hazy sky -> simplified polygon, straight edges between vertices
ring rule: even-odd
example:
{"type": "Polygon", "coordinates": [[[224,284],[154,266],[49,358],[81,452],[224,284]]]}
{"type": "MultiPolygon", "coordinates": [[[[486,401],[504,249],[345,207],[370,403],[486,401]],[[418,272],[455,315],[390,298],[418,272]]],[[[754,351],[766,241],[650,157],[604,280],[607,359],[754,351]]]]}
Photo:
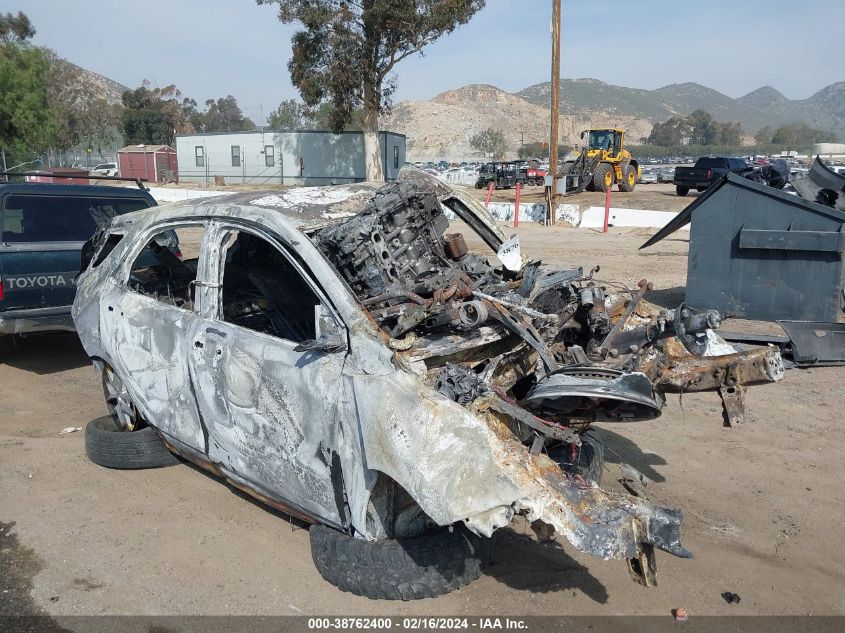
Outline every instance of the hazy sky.
{"type": "MultiPolygon", "coordinates": [[[[763,85],[772,85],[791,99],[805,98],[828,84],[844,79],[842,26],[845,22],[845,0],[708,0],[702,3],[673,0],[563,0],[562,74],[566,77],[591,77],[613,84],[652,89],[671,83],[698,82],[736,98],[763,85]]],[[[274,6],[259,6],[251,0],[1,0],[0,11],[25,11],[38,30],[34,43],[50,47],[68,60],[134,88],[145,78],[157,85],[176,84],[183,93],[202,103],[208,98],[234,94],[249,117],[258,120],[261,104],[266,115],[283,99],[298,96],[289,79],[290,38],[297,26],[279,23],[274,6]]],[[[397,67],[399,83],[396,99],[427,99],[443,91],[472,83],[491,83],[511,92],[549,79],[551,0],[487,0],[487,6],[467,24],[426,49],[425,56],[408,58],[397,67]]]]}

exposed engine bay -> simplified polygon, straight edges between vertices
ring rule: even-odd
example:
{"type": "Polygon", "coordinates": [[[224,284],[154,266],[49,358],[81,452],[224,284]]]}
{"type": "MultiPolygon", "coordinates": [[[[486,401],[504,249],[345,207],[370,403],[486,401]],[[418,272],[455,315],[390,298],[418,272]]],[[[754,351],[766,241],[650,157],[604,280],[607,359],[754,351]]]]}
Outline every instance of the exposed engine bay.
{"type": "Polygon", "coordinates": [[[463,234],[449,232],[449,220],[435,188],[419,182],[404,181],[379,188],[364,210],[351,219],[316,231],[311,237],[338,270],[389,339],[391,347],[408,359],[441,394],[465,406],[481,399],[506,417],[534,452],[544,449],[547,440],[579,443],[576,432],[596,422],[649,420],[660,416],[665,392],[718,390],[724,399],[726,423],[741,418],[744,385],[780,380],[784,370],[776,349],[738,353],[711,332],[722,321],[718,311],[700,311],[683,304],[671,311],[643,301],[652,286],[644,279],[630,296],[609,290],[596,276],[598,266],[586,276],[582,269],[549,271],[538,261],[522,261],[516,236],[500,244],[495,259],[470,252],[463,234]]]}

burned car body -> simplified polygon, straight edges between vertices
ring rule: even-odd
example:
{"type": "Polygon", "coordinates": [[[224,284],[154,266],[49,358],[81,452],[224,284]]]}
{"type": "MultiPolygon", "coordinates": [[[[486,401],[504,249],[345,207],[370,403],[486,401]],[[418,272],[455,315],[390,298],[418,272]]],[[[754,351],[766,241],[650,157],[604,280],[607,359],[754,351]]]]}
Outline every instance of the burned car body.
{"type": "Polygon", "coordinates": [[[148,424],[172,451],[209,469],[270,504],[368,543],[417,537],[438,526],[464,525],[475,535],[488,536],[520,514],[551,527],[581,550],[603,558],[626,559],[636,581],[655,583],[655,548],[689,557],[680,540],[681,512],[633,496],[605,490],[568,468],[559,455],[576,455],[592,422],[650,419],[660,415],[663,391],[737,387],[779,379],[783,370],[776,350],[751,359],[741,353],[721,362],[721,373],[708,372],[707,353],[719,315],[684,307],[645,318],[637,313],[647,282],[631,301],[613,301],[598,282],[581,270],[547,271],[520,256],[517,240],[508,238],[475,201],[414,171],[403,173],[399,183],[293,190],[279,195],[226,197],[200,203],[171,205],[117,219],[79,280],[73,318],[87,353],[103,371],[107,400],[123,431],[148,424]],[[176,258],[162,247],[158,266],[147,266],[155,236],[187,227],[202,234],[197,260],[176,258]],[[448,234],[447,210],[466,222],[492,250],[490,259],[470,252],[461,234],[448,234]]]}

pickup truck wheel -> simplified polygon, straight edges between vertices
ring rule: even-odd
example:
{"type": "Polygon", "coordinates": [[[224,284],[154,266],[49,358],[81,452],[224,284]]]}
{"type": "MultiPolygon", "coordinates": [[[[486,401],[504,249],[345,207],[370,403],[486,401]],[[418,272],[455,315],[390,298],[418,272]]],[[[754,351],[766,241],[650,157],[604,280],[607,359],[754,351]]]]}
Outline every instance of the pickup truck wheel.
{"type": "Polygon", "coordinates": [[[416,537],[396,540],[368,541],[358,539],[322,525],[315,525],[309,531],[312,555],[315,566],[323,578],[343,591],[373,599],[412,600],[433,597],[453,591],[479,577],[490,556],[490,540],[476,536],[463,526],[454,526],[451,532],[444,528],[416,537]]]}
{"type": "Polygon", "coordinates": [[[593,182],[594,190],[604,192],[612,188],[614,181],[613,167],[606,163],[601,163],[596,169],[593,178],[593,182]]]}
{"type": "Polygon", "coordinates": [[[689,192],[689,187],[685,186],[678,185],[677,187],[676,185],[676,191],[677,195],[682,197],[687,195],[689,192]]]}
{"type": "Polygon", "coordinates": [[[623,176],[622,180],[619,184],[619,190],[623,192],[630,192],[634,191],[637,181],[637,169],[631,165],[627,165],[623,171],[623,176]]]}
{"type": "Polygon", "coordinates": [[[100,466],[116,469],[147,469],[175,465],[180,463],[177,457],[171,454],[152,427],[147,426],[135,431],[123,431],[111,416],[105,416],[88,422],[85,431],[85,451],[90,460],[100,466]]]}
{"type": "Polygon", "coordinates": [[[600,486],[604,467],[604,445],[600,438],[598,429],[591,427],[580,434],[581,444],[580,448],[567,444],[561,444],[548,450],[549,457],[559,465],[564,472],[579,476],[600,486]]]}

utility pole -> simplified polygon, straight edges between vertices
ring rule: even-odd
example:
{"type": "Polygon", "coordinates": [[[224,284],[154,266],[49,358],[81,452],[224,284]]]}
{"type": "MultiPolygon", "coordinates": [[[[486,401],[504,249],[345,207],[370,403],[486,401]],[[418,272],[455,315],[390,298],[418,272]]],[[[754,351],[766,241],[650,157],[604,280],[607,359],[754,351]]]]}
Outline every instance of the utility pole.
{"type": "Polygon", "coordinates": [[[551,0],[553,5],[551,30],[552,38],[551,98],[551,122],[549,156],[549,169],[552,176],[552,186],[548,196],[549,203],[547,224],[553,224],[555,220],[555,214],[557,203],[558,142],[559,137],[560,83],[560,39],[561,17],[561,0],[551,0]]]}

